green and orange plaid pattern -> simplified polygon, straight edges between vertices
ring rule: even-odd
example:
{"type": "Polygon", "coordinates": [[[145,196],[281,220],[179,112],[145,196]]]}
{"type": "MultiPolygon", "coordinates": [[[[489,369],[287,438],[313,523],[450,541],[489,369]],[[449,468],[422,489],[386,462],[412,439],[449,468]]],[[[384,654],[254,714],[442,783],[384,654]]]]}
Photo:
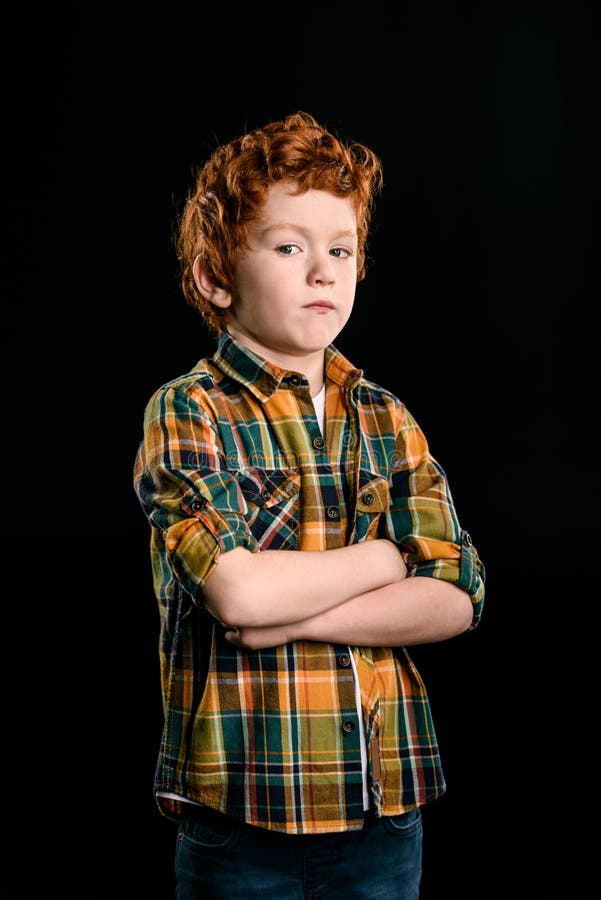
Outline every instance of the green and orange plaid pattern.
{"type": "Polygon", "coordinates": [[[261,651],[238,651],[223,639],[223,628],[203,608],[203,586],[220,553],[234,548],[325,550],[384,536],[398,543],[413,576],[435,577],[457,583],[470,594],[474,608],[473,629],[479,623],[484,597],[484,569],[474,545],[459,524],[444,471],[430,453],[425,436],[407,409],[392,393],[367,380],[333,345],[326,350],[326,435],[321,435],[306,379],[262,360],[223,333],[214,356],[156,390],[146,406],[142,440],[135,462],[134,487],[150,525],[152,571],[160,615],[159,656],[165,721],[156,769],[155,792],[165,815],[179,816],[184,800],[199,802],[262,827],[293,834],[338,831],[363,827],[363,802],[359,728],[366,729],[371,797],[376,814],[391,815],[407,811],[442,794],[446,789],[428,698],[421,678],[405,648],[351,647],[359,678],[364,719],[360,723],[355,702],[353,673],[347,646],[303,641],[261,651]]]}

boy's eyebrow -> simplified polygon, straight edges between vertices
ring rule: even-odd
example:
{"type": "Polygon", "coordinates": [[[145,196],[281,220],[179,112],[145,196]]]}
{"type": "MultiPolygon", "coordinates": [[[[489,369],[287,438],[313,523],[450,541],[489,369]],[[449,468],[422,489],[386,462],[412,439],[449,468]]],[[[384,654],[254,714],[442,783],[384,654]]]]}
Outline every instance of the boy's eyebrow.
{"type": "MultiPolygon", "coordinates": [[[[269,234],[270,232],[280,230],[294,230],[304,234],[309,230],[305,228],[297,223],[285,221],[281,222],[271,223],[258,231],[259,236],[263,237],[269,234]]],[[[357,234],[357,231],[352,229],[341,229],[340,231],[336,231],[335,233],[337,237],[343,237],[356,238],[357,234]]]]}

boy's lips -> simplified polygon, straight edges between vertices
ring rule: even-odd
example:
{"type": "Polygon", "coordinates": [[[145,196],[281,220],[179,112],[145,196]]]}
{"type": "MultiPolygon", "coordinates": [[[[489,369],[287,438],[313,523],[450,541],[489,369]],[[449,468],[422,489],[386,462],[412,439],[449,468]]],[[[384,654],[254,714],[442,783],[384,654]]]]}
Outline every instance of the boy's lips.
{"type": "Polygon", "coordinates": [[[333,304],[328,300],[318,300],[308,304],[307,304],[305,308],[315,309],[320,310],[326,310],[334,308],[333,304]]]}

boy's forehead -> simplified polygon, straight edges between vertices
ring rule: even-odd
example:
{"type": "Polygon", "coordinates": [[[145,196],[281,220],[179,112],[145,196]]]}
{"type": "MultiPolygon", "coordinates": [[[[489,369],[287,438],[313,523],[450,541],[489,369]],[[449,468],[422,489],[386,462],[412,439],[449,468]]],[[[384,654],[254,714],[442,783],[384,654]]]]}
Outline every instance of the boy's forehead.
{"type": "Polygon", "coordinates": [[[316,223],[329,223],[352,234],[356,233],[356,217],[351,198],[338,196],[328,191],[317,189],[312,189],[299,193],[296,185],[287,183],[279,184],[269,186],[265,201],[256,219],[256,224],[261,231],[275,227],[297,224],[302,227],[316,223]]]}

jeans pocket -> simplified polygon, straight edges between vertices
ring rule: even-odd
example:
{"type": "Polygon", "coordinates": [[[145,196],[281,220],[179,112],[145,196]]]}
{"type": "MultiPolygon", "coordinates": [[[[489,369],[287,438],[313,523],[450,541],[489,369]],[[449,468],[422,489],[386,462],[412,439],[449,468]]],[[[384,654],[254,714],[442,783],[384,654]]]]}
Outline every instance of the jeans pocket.
{"type": "Polygon", "coordinates": [[[383,816],[381,820],[384,828],[390,833],[395,833],[399,835],[409,835],[416,831],[421,830],[422,825],[421,812],[418,806],[417,808],[406,813],[390,816],[383,816]]]}
{"type": "Polygon", "coordinates": [[[182,820],[179,828],[178,839],[185,842],[193,849],[201,850],[231,847],[235,842],[239,829],[236,821],[225,815],[211,810],[200,809],[182,820]]]}

